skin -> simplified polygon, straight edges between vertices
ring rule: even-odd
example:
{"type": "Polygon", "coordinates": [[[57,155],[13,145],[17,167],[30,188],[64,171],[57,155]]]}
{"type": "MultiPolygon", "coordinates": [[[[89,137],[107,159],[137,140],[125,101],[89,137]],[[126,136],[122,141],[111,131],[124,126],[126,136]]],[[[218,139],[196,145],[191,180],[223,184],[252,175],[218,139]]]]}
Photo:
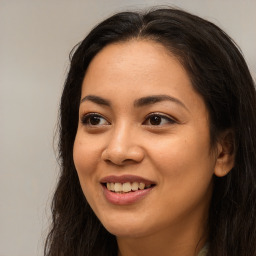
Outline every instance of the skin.
{"type": "Polygon", "coordinates": [[[85,196],[93,210],[107,230],[117,237],[120,256],[155,255],[160,252],[164,255],[188,256],[197,255],[207,239],[206,226],[210,199],[212,194],[212,178],[215,171],[220,176],[227,174],[226,164],[232,165],[220,142],[213,151],[210,146],[209,121],[208,111],[202,98],[193,88],[188,75],[178,60],[167,51],[164,46],[151,41],[131,40],[131,41],[108,45],[94,57],[87,70],[82,86],[79,114],[80,119],[74,145],[73,155],[81,186],[85,196]],[[124,174],[137,175],[153,181],[156,185],[146,197],[131,205],[114,205],[105,198],[100,180],[104,177],[111,175],[119,176],[124,174]],[[175,99],[162,101],[135,107],[134,102],[140,98],[153,95],[166,95],[175,99]],[[168,118],[160,118],[160,124],[154,125],[148,115],[154,113],[168,118]],[[107,101],[109,105],[86,98],[89,94],[100,97],[107,101]],[[90,123],[93,118],[84,118],[89,113],[98,113],[98,124],[90,123]]]}

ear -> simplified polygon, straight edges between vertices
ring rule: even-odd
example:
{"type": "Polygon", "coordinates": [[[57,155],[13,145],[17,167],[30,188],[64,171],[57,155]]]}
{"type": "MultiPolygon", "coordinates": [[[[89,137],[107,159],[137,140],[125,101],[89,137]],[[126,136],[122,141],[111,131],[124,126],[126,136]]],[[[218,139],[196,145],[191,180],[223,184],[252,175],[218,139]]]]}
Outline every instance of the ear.
{"type": "Polygon", "coordinates": [[[222,177],[228,174],[234,166],[235,156],[235,155],[234,135],[232,130],[227,130],[221,134],[217,143],[217,155],[214,173],[215,173],[216,176],[221,177],[222,177]]]}

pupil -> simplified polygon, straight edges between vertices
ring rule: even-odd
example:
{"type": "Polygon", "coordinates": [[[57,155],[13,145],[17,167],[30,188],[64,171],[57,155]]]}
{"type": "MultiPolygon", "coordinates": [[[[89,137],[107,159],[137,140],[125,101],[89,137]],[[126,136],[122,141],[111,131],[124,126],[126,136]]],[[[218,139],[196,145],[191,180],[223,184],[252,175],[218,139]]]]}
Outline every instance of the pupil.
{"type": "Polygon", "coordinates": [[[91,125],[98,125],[100,122],[100,118],[96,116],[92,116],[91,118],[90,116],[90,121],[91,125]]]}
{"type": "Polygon", "coordinates": [[[161,122],[161,117],[157,116],[152,116],[151,118],[150,116],[150,121],[151,125],[159,125],[161,122]]]}

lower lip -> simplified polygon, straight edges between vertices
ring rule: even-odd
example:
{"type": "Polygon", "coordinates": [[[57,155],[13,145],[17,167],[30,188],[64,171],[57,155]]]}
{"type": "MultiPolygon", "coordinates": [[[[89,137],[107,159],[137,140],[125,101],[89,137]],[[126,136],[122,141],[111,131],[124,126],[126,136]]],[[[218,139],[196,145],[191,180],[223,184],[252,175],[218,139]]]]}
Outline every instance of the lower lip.
{"type": "Polygon", "coordinates": [[[126,193],[117,193],[110,191],[103,185],[102,184],[104,196],[107,200],[108,201],[113,204],[120,205],[127,205],[132,204],[142,199],[148,195],[154,187],[149,188],[126,193]]]}

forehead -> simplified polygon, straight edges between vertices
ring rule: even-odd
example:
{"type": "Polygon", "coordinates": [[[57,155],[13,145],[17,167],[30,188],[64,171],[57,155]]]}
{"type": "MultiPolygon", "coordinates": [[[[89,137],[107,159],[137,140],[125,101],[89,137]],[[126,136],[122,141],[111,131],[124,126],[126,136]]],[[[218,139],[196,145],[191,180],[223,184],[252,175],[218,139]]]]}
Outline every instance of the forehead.
{"type": "Polygon", "coordinates": [[[118,71],[121,71],[122,66],[129,67],[134,71],[147,70],[157,66],[160,64],[167,64],[164,62],[176,62],[180,66],[178,61],[162,44],[149,40],[142,40],[134,39],[128,41],[111,44],[105,47],[94,57],[89,66],[89,69],[97,65],[99,69],[99,67],[107,68],[106,64],[111,64],[111,67],[119,68],[118,71]]]}
{"type": "Polygon", "coordinates": [[[87,88],[92,83],[95,90],[99,82],[102,86],[112,82],[112,86],[118,83],[119,84],[123,82],[123,87],[128,85],[135,84],[142,86],[142,83],[153,83],[157,84],[161,78],[161,81],[168,80],[168,83],[174,84],[174,80],[179,81],[179,80],[191,86],[189,77],[180,62],[162,45],[153,41],[137,40],[130,40],[130,41],[113,44],[111,44],[102,49],[92,60],[87,69],[84,80],[84,85],[85,83],[87,88]]]}
{"type": "Polygon", "coordinates": [[[122,98],[134,100],[135,98],[144,97],[149,95],[164,94],[180,99],[188,104],[188,107],[205,107],[202,97],[194,90],[189,77],[186,71],[177,58],[161,44],[152,41],[138,40],[133,40],[109,45],[102,49],[92,60],[86,72],[82,87],[82,97],[92,93],[106,98],[113,98],[117,95],[122,98]]]}

